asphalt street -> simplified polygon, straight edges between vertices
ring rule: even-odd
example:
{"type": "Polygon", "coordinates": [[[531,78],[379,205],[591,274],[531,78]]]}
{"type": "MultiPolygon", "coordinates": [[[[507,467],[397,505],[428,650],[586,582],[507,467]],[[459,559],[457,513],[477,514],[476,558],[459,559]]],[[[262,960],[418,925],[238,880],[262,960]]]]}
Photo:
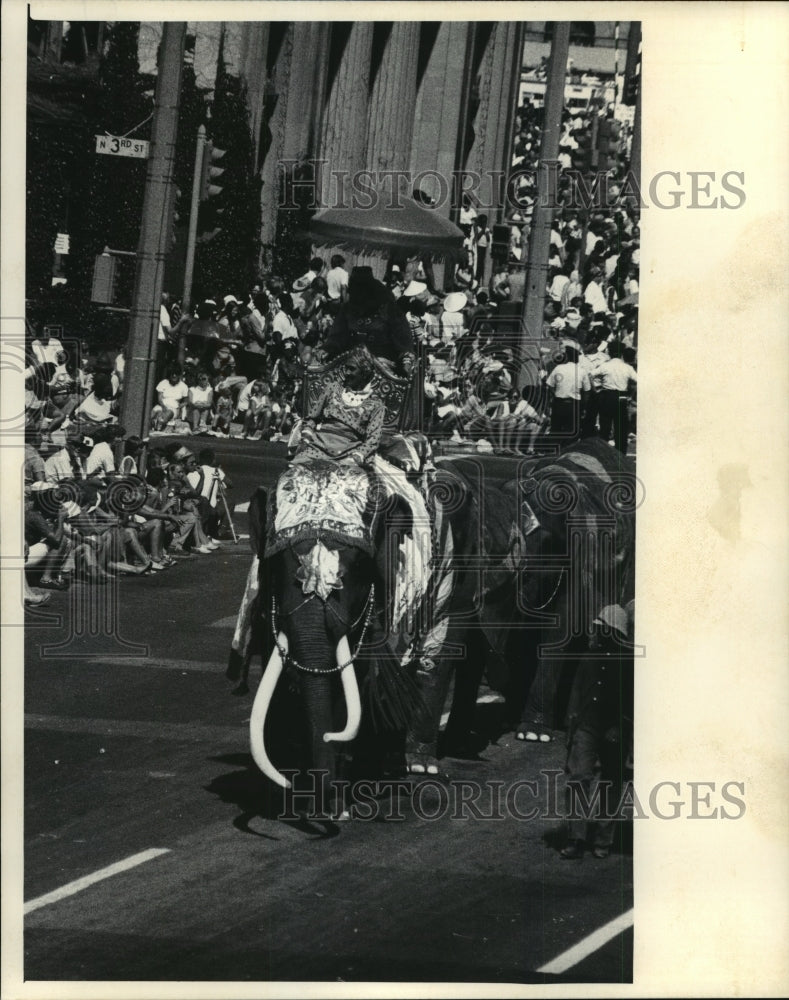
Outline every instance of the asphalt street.
{"type": "MultiPolygon", "coordinates": [[[[25,678],[25,979],[30,980],[346,981],[629,982],[632,978],[632,930],[627,916],[591,944],[588,937],[632,908],[632,857],[627,849],[602,860],[561,861],[560,824],[555,820],[484,819],[456,809],[456,786],[412,778],[384,790],[375,820],[328,825],[278,817],[281,804],[249,755],[248,720],[260,669],[254,666],[251,695],[236,697],[224,674],[235,617],[251,553],[244,540],[146,578],[125,578],[98,593],[81,587],[53,595],[50,605],[27,616],[25,678]]],[[[563,739],[539,746],[519,743],[500,724],[501,707],[486,689],[477,725],[494,740],[475,760],[444,760],[455,780],[511,783],[564,767],[563,739]]],[[[285,462],[284,448],[252,442],[212,441],[233,484],[233,504],[243,503],[257,484],[271,482],[285,462]]],[[[237,529],[246,534],[246,518],[238,514],[237,529]]]]}

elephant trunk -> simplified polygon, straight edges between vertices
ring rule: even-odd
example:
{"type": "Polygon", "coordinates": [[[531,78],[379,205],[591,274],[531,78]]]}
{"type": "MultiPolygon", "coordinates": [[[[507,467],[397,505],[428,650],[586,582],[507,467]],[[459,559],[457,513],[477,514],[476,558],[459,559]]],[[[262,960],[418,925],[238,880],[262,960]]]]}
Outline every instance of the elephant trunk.
{"type": "Polygon", "coordinates": [[[337,647],[337,663],[345,665],[341,671],[341,678],[347,711],[347,719],[345,728],[341,731],[324,733],[324,742],[348,742],[354,739],[358,733],[361,720],[361,701],[349,644],[347,636],[343,636],[339,641],[337,647]]]}
{"type": "Polygon", "coordinates": [[[267,715],[271,700],[283,667],[283,662],[280,647],[287,652],[288,640],[284,633],[280,632],[258,688],[255,698],[250,719],[250,743],[253,759],[260,770],[272,781],[286,789],[291,788],[291,782],[278,772],[269,759],[264,742],[264,729],[267,715]]]}

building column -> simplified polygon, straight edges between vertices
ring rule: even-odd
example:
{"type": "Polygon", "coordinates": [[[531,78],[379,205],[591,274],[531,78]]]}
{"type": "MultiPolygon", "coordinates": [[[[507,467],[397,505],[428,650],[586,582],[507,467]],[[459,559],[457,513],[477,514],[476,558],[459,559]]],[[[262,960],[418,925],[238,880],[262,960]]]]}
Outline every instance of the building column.
{"type": "Polygon", "coordinates": [[[328,89],[322,123],[318,158],[326,162],[322,173],[321,202],[323,207],[334,207],[349,203],[350,185],[347,177],[365,167],[365,145],[372,43],[374,26],[373,22],[358,22],[353,24],[337,23],[331,25],[331,38],[328,89]]]}
{"type": "Polygon", "coordinates": [[[505,22],[501,21],[493,26],[480,62],[477,84],[479,104],[472,124],[474,139],[464,167],[481,176],[477,194],[491,223],[500,220],[504,212],[503,183],[496,179],[496,171],[506,177],[510,171],[511,144],[519,82],[523,32],[523,23],[505,22]]]}
{"type": "Polygon", "coordinates": [[[376,25],[378,31],[388,30],[380,64],[373,80],[368,113],[366,167],[374,172],[408,169],[410,165],[416,101],[416,78],[421,24],[414,22],[395,22],[388,26],[376,25]]]}
{"type": "MultiPolygon", "coordinates": [[[[444,218],[453,218],[454,173],[457,167],[457,150],[463,106],[464,84],[467,73],[467,49],[471,26],[465,22],[442,22],[439,26],[423,75],[419,81],[415,107],[411,163],[411,173],[419,188],[437,203],[435,211],[444,218]],[[432,172],[419,180],[419,174],[426,171],[432,172]]],[[[438,288],[444,286],[444,263],[438,261],[434,266],[434,276],[438,288]]]]}

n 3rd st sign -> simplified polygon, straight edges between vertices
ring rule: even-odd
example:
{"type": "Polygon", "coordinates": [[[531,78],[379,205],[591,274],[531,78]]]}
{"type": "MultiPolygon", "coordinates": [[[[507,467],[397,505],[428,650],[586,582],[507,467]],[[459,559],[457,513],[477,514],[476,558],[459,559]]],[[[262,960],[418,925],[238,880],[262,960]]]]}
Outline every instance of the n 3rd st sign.
{"type": "Polygon", "coordinates": [[[99,154],[137,158],[147,158],[149,154],[149,141],[129,138],[122,138],[109,135],[96,135],[96,153],[99,154]]]}

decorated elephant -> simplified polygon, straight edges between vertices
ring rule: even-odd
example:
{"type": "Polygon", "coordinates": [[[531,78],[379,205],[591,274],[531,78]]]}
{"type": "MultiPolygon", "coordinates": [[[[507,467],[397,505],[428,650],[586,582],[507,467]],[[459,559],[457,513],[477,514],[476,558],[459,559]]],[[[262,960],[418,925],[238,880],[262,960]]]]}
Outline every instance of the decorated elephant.
{"type": "Polygon", "coordinates": [[[438,730],[453,671],[456,666],[454,700],[447,727],[447,742],[461,742],[472,723],[477,689],[487,662],[488,680],[520,702],[521,716],[515,736],[526,741],[549,741],[556,722],[557,697],[586,644],[591,624],[605,605],[626,604],[634,595],[636,479],[633,463],[596,437],[571,446],[556,456],[532,460],[479,456],[438,459],[440,471],[472,496],[478,528],[468,542],[474,558],[455,568],[452,592],[445,592],[430,625],[439,641],[421,657],[416,674],[424,701],[410,727],[407,745],[408,770],[414,773],[438,771],[438,730]]]}
{"type": "Polygon", "coordinates": [[[292,785],[271,760],[264,732],[275,689],[284,672],[296,689],[307,721],[310,768],[320,779],[320,807],[327,815],[343,815],[342,804],[336,795],[340,751],[354,741],[366,722],[382,731],[403,733],[414,716],[424,711],[413,673],[414,649],[423,628],[425,607],[442,582],[442,550],[453,547],[451,520],[445,513],[447,492],[428,475],[429,459],[422,439],[399,435],[387,443],[387,460],[376,455],[368,467],[316,461],[288,466],[273,492],[258,488],[250,503],[249,516],[253,558],[235,632],[228,675],[244,692],[252,653],[260,651],[266,663],[250,718],[250,747],[256,764],[272,781],[286,789],[292,785]]]}

